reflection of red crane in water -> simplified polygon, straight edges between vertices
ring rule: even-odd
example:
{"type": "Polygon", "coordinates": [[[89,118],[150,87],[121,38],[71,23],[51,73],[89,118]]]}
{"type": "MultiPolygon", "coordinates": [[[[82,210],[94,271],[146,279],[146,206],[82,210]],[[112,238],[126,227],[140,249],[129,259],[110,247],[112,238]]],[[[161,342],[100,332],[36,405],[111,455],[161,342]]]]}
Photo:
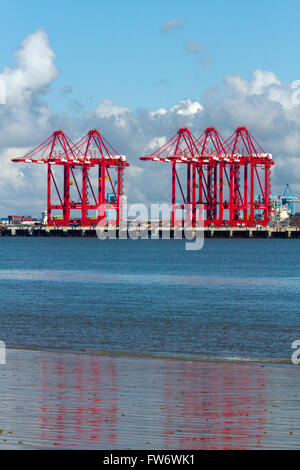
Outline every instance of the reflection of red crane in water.
{"type": "Polygon", "coordinates": [[[166,368],[165,417],[165,448],[194,449],[209,449],[213,448],[224,449],[234,449],[262,448],[263,431],[266,420],[264,416],[265,412],[263,391],[264,385],[264,374],[259,367],[254,373],[246,366],[241,367],[235,364],[215,364],[191,362],[185,362],[183,366],[183,373],[180,379],[180,383],[172,384],[172,377],[178,376],[178,361],[169,361],[166,368]],[[177,374],[174,374],[173,368],[177,370],[177,374]]]}
{"type": "Polygon", "coordinates": [[[102,447],[115,447],[117,435],[116,430],[118,408],[116,402],[116,395],[117,391],[115,362],[110,359],[104,361],[97,357],[89,358],[87,363],[85,356],[77,355],[51,355],[50,357],[45,354],[42,358],[41,363],[42,379],[41,390],[40,419],[41,441],[46,445],[59,445],[64,447],[73,446],[87,446],[96,444],[102,447]]]}

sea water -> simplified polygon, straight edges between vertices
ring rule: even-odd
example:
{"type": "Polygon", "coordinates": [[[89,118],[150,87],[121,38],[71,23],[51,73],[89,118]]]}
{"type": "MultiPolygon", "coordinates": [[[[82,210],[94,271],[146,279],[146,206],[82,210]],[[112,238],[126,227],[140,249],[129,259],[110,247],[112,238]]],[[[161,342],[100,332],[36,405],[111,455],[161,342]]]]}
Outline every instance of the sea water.
{"type": "Polygon", "coordinates": [[[186,251],[184,240],[111,240],[60,238],[1,237],[0,242],[0,340],[10,347],[46,348],[73,351],[113,351],[134,353],[165,354],[215,358],[279,360],[290,360],[292,353],[292,342],[300,338],[300,240],[205,240],[202,250],[186,251]]]}

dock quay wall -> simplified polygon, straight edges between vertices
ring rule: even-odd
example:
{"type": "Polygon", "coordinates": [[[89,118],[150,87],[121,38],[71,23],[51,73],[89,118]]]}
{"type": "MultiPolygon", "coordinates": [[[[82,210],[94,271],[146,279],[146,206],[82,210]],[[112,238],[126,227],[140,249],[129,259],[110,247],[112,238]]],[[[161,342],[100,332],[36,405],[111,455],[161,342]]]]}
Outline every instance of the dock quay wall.
{"type": "MultiPolygon", "coordinates": [[[[204,237],[212,239],[222,238],[233,239],[241,238],[248,239],[300,239],[300,227],[282,227],[270,228],[266,227],[252,228],[231,228],[204,228],[204,237]]],[[[11,226],[0,229],[0,237],[10,236],[19,237],[88,237],[97,237],[96,229],[92,227],[49,227],[45,226],[41,227],[13,227],[11,226]]],[[[185,232],[172,229],[170,231],[170,236],[168,236],[169,230],[165,229],[157,229],[152,231],[148,228],[142,228],[136,231],[136,238],[189,238],[196,237],[196,230],[192,228],[187,237],[185,237],[185,232]]],[[[124,230],[120,231],[116,228],[115,238],[130,238],[130,234],[124,230]]]]}

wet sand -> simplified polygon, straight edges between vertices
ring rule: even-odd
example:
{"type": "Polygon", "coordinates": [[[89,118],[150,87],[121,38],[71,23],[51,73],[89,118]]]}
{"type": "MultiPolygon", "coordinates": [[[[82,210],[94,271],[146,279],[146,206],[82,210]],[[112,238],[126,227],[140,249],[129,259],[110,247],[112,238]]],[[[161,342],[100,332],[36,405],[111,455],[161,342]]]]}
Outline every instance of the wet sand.
{"type": "Polygon", "coordinates": [[[296,366],[281,364],[258,364],[231,362],[209,362],[184,359],[137,357],[122,355],[100,355],[7,349],[7,365],[0,365],[0,449],[181,449],[300,449],[300,369],[296,366]]]}

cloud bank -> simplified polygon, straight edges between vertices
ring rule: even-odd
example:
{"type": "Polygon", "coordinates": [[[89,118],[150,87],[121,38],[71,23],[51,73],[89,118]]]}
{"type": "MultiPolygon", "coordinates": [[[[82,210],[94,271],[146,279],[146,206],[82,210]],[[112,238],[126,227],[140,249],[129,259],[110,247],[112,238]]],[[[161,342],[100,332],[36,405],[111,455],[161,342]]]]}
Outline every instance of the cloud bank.
{"type": "Polygon", "coordinates": [[[0,106],[0,215],[27,213],[37,216],[46,207],[46,169],[42,166],[11,163],[10,158],[23,155],[25,151],[38,145],[57,128],[62,128],[74,142],[92,128],[98,128],[117,150],[128,157],[131,166],[126,173],[126,192],[130,202],[170,201],[170,169],[168,165],[139,161],[139,156],[151,152],[166,141],[181,127],[189,127],[197,137],[206,127],[215,126],[227,138],[237,126],[246,124],[265,151],[273,153],[276,165],[272,175],[273,193],[278,194],[288,181],[296,194],[300,195],[300,160],[299,156],[300,142],[300,99],[299,88],[282,82],[270,71],[255,70],[250,80],[237,76],[225,76],[221,87],[208,90],[196,100],[187,97],[170,108],[132,110],[113,101],[111,97],[102,97],[89,112],[83,113],[75,118],[53,113],[47,103],[47,94],[59,72],[55,66],[55,55],[51,48],[45,31],[38,31],[26,37],[15,55],[15,66],[5,67],[0,74],[0,80],[6,83],[7,103],[0,106]]]}

